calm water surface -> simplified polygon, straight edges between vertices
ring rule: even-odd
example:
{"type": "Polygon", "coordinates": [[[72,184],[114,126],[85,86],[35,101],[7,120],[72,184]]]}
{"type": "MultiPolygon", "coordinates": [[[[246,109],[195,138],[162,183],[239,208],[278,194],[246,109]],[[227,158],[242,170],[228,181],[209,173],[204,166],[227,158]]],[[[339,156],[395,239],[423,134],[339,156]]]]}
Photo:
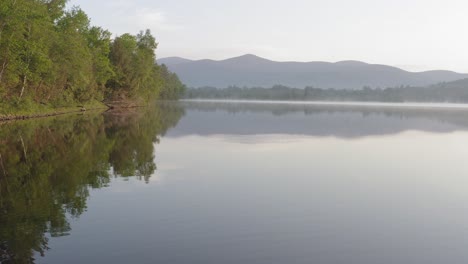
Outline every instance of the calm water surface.
{"type": "Polygon", "coordinates": [[[273,104],[202,102],[161,103],[132,113],[94,113],[0,124],[0,263],[7,263],[324,263],[328,264],[399,263],[468,263],[468,109],[431,107],[391,108],[384,106],[273,104]]]}

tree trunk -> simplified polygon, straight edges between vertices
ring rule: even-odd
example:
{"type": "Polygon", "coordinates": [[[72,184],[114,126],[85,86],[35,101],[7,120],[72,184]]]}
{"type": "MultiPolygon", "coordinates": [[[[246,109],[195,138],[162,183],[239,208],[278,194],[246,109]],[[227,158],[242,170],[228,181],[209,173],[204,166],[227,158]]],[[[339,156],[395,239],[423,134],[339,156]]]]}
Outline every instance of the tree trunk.
{"type": "Polygon", "coordinates": [[[21,99],[23,95],[25,88],[27,80],[27,78],[25,74],[23,77],[23,82],[21,91],[19,99],[21,99]]]}

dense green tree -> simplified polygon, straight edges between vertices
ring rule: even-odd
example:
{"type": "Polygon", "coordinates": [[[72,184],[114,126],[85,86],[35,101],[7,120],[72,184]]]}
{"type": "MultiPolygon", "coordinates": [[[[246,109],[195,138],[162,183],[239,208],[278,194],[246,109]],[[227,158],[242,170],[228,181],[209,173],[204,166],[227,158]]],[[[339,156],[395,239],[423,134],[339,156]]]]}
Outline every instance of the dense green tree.
{"type": "Polygon", "coordinates": [[[63,17],[58,20],[57,27],[58,37],[52,51],[52,57],[56,63],[54,71],[56,75],[53,81],[55,91],[59,94],[54,94],[61,102],[70,103],[76,100],[80,102],[93,99],[93,62],[92,55],[88,46],[87,38],[89,25],[89,17],[80,9],[75,7],[66,13],[63,17]]]}
{"type": "Polygon", "coordinates": [[[177,79],[181,87],[180,82],[176,76],[168,71],[165,66],[161,67],[155,64],[156,57],[155,52],[157,45],[156,41],[149,30],[141,32],[135,36],[128,34],[121,35],[114,40],[111,47],[110,59],[114,68],[115,76],[108,81],[108,90],[107,97],[112,99],[121,100],[138,97],[146,101],[160,97],[168,99],[175,99],[182,94],[182,90],[174,84],[177,79]]]}
{"type": "Polygon", "coordinates": [[[29,87],[38,83],[43,75],[47,73],[50,68],[51,62],[48,54],[50,43],[48,40],[48,33],[52,33],[52,22],[50,18],[49,11],[44,3],[37,1],[19,0],[15,1],[9,0],[4,0],[0,5],[0,65],[0,82],[3,89],[8,89],[7,94],[15,97],[21,99],[29,87]]]}
{"type": "Polygon", "coordinates": [[[110,59],[114,68],[115,73],[115,77],[108,81],[108,96],[132,96],[131,89],[134,85],[134,81],[136,77],[134,73],[135,56],[135,52],[137,47],[137,42],[135,37],[130,34],[125,34],[118,37],[113,41],[110,54],[110,59]]]}
{"type": "Polygon", "coordinates": [[[105,85],[108,80],[114,76],[111,63],[109,58],[111,43],[111,34],[110,32],[99,27],[91,27],[86,35],[87,39],[88,46],[90,50],[93,60],[93,65],[94,85],[96,85],[100,95],[103,95],[105,91],[105,85]]]}
{"type": "Polygon", "coordinates": [[[160,93],[161,98],[170,100],[179,98],[181,95],[185,93],[186,89],[185,85],[182,83],[176,74],[169,71],[166,65],[162,64],[159,69],[161,78],[163,82],[163,88],[160,93]]]}
{"type": "Polygon", "coordinates": [[[176,99],[182,93],[173,85],[178,78],[156,64],[156,54],[157,42],[149,30],[142,31],[136,35],[124,34],[113,39],[110,32],[99,27],[90,25],[90,20],[84,11],[77,7],[66,10],[66,0],[2,0],[0,4],[0,110],[8,105],[12,109],[29,107],[35,104],[49,105],[53,107],[85,103],[95,101],[126,99],[130,101],[147,102],[152,99],[157,99],[161,96],[168,99],[176,99]]]}

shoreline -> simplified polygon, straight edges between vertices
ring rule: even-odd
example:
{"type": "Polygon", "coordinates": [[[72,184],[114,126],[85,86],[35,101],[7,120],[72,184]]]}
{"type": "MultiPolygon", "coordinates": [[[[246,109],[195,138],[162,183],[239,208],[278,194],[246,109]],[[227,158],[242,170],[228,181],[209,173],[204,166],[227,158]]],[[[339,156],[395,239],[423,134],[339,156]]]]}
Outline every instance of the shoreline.
{"type": "Polygon", "coordinates": [[[0,114],[0,122],[15,121],[42,118],[57,116],[76,113],[85,113],[89,111],[94,111],[101,110],[104,112],[111,110],[145,107],[144,105],[134,104],[124,104],[109,102],[99,102],[87,105],[70,107],[62,107],[54,109],[43,109],[43,111],[37,111],[34,113],[21,113],[19,110],[19,113],[5,114],[0,114]]]}
{"type": "Polygon", "coordinates": [[[23,114],[17,115],[19,114],[5,115],[0,115],[0,122],[13,121],[21,120],[25,120],[37,118],[41,118],[50,117],[69,114],[78,113],[84,113],[88,111],[92,111],[101,110],[106,111],[110,108],[106,107],[95,107],[86,109],[78,107],[75,107],[71,109],[61,109],[57,111],[31,114],[23,114]]]}

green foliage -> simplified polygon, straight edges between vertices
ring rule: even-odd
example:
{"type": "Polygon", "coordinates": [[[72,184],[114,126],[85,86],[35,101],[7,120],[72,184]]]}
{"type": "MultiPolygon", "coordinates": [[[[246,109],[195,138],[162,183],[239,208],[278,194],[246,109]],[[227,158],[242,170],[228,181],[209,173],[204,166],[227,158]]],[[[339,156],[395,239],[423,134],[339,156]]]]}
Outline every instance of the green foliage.
{"type": "Polygon", "coordinates": [[[177,99],[182,95],[184,94],[186,90],[186,86],[181,82],[176,74],[169,71],[166,65],[162,64],[159,69],[161,78],[163,81],[163,89],[161,89],[160,96],[161,98],[171,100],[177,99]]]}
{"type": "Polygon", "coordinates": [[[113,72],[109,57],[110,52],[111,38],[111,34],[110,32],[99,27],[91,27],[86,36],[87,40],[88,46],[91,51],[93,59],[93,68],[94,80],[101,93],[105,91],[105,84],[110,78],[114,76],[114,72],[113,72]]]}
{"type": "Polygon", "coordinates": [[[114,100],[119,100],[138,97],[147,101],[158,98],[165,99],[178,99],[182,94],[185,88],[176,75],[170,72],[165,65],[159,66],[154,63],[156,59],[154,50],[158,47],[156,41],[149,30],[142,32],[135,36],[129,34],[125,34],[116,38],[111,45],[110,59],[114,68],[115,76],[109,79],[108,83],[107,98],[114,100]]]}
{"type": "Polygon", "coordinates": [[[170,99],[178,98],[173,92],[166,92],[164,82],[173,82],[161,76],[160,67],[155,64],[157,43],[149,30],[133,35],[127,34],[111,39],[112,33],[99,27],[90,25],[90,20],[86,13],[78,7],[74,7],[69,10],[65,10],[66,0],[2,0],[0,4],[0,106],[8,104],[12,108],[27,104],[28,99],[34,104],[48,104],[58,107],[74,104],[82,104],[93,100],[138,99],[158,99],[161,95],[171,94],[170,99]]]}

